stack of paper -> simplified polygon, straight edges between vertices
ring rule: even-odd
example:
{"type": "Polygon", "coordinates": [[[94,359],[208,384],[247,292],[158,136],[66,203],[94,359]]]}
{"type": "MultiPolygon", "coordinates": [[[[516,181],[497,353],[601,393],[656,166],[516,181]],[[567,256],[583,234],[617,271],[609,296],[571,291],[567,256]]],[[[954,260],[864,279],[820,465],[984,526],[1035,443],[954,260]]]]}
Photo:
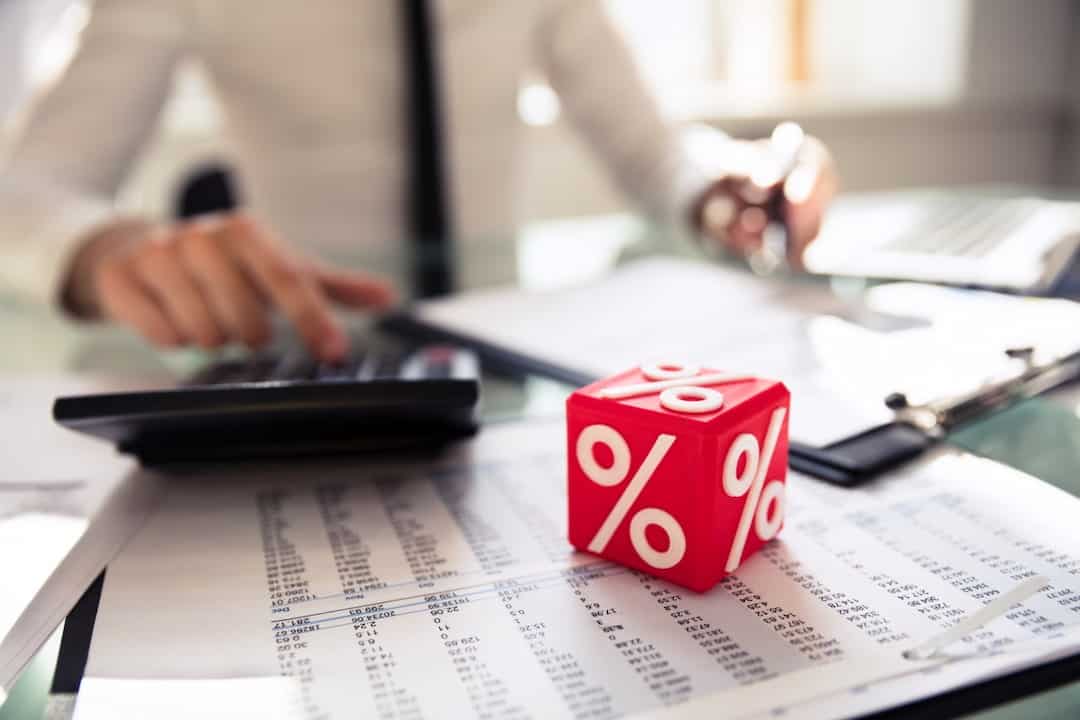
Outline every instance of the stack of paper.
{"type": "MultiPolygon", "coordinates": [[[[484,432],[467,454],[432,464],[312,463],[173,477],[160,509],[109,566],[77,717],[102,717],[110,692],[223,692],[230,679],[292,678],[305,717],[611,717],[647,711],[678,717],[732,717],[865,711],[894,705],[1078,649],[1080,502],[1042,483],[988,461],[952,453],[862,491],[844,491],[795,474],[789,480],[789,517],[779,538],[713,591],[699,595],[570,549],[565,542],[565,440],[561,423],[506,426],[484,432]],[[1048,582],[1033,596],[927,662],[912,661],[903,654],[1035,575],[1048,582]]],[[[126,702],[128,717],[141,716],[126,702]]]]}

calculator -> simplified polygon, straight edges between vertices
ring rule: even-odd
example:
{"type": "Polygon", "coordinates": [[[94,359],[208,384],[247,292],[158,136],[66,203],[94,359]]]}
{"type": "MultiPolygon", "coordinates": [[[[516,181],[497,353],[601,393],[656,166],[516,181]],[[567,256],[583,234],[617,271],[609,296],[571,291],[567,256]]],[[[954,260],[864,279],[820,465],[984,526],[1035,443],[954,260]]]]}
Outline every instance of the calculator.
{"type": "Polygon", "coordinates": [[[476,432],[479,395],[479,364],[474,352],[454,345],[427,345],[405,350],[389,347],[354,350],[348,359],[338,364],[317,363],[303,350],[263,353],[212,363],[177,387],[167,389],[61,397],[54,401],[54,420],[65,427],[115,443],[118,450],[135,456],[144,464],[358,453],[370,454],[437,449],[476,432]]]}

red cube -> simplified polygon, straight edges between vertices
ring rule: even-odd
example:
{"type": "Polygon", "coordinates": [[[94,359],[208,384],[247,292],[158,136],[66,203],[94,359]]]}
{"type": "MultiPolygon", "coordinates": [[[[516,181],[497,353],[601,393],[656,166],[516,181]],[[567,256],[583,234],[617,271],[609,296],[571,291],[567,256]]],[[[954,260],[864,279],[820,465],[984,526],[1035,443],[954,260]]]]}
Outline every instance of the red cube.
{"type": "Polygon", "coordinates": [[[569,520],[569,540],[575,547],[701,592],[708,590],[780,531],[784,516],[790,394],[781,382],[675,363],[657,363],[630,370],[575,391],[567,401],[569,520]]]}

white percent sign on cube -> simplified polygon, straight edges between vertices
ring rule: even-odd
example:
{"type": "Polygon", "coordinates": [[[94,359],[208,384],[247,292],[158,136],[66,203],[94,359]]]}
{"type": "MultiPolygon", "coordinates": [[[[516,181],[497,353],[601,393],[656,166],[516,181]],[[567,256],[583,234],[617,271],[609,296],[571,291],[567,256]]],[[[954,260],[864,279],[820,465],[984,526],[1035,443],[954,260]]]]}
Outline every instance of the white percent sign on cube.
{"type": "MultiPolygon", "coordinates": [[[[631,543],[639,557],[652,568],[667,569],[675,566],[682,560],[686,550],[685,533],[676,519],[667,512],[658,508],[645,508],[637,511],[631,519],[629,528],[631,543]],[[646,528],[650,525],[657,525],[665,531],[669,540],[668,548],[662,551],[655,549],[646,537],[646,528]]],[[[631,457],[629,446],[618,431],[607,425],[595,424],[587,427],[579,434],[576,446],[576,458],[582,470],[591,481],[606,487],[612,487],[621,483],[629,476],[631,457]],[[614,458],[610,467],[601,466],[595,459],[594,448],[598,444],[606,445],[614,458]]],[[[644,460],[588,545],[590,552],[602,553],[611,539],[676,439],[674,435],[660,434],[644,460]]]]}
{"type": "Polygon", "coordinates": [[[752,524],[756,535],[763,541],[771,540],[778,533],[783,521],[785,500],[785,485],[777,480],[765,481],[783,425],[787,410],[782,406],[772,412],[763,444],[759,446],[757,438],[752,433],[743,433],[737,436],[729,448],[724,461],[722,476],[722,484],[725,494],[733,498],[746,497],[725,568],[726,572],[733,572],[739,565],[752,524]],[[741,473],[738,466],[745,456],[741,473]]]}
{"type": "MultiPolygon", "coordinates": [[[[747,496],[725,566],[727,572],[734,572],[740,562],[752,524],[757,536],[763,541],[774,539],[784,521],[785,485],[777,480],[765,481],[786,416],[786,407],[773,410],[762,445],[752,433],[742,433],[732,442],[724,461],[722,483],[725,494],[734,499],[747,496]]],[[[674,361],[641,365],[641,372],[650,382],[604,388],[597,397],[616,400],[657,393],[664,409],[682,413],[706,413],[718,411],[724,404],[723,395],[709,386],[748,381],[753,376],[724,373],[702,373],[699,366],[674,361]]],[[[630,522],[630,539],[635,551],[644,562],[657,569],[668,569],[679,563],[687,551],[685,534],[678,520],[660,508],[644,508],[635,513],[630,522]],[[669,547],[661,552],[652,547],[645,533],[649,525],[660,526],[669,538],[669,547]]],[[[609,488],[622,483],[629,474],[631,454],[625,439],[611,426],[596,424],[584,429],[577,439],[576,458],[583,472],[595,483],[609,488]],[[603,467],[595,460],[594,447],[598,444],[607,445],[614,459],[610,467],[603,467]]],[[[647,455],[588,546],[589,551],[602,553],[676,439],[674,435],[660,434],[647,455]]]]}
{"type": "Polygon", "coordinates": [[[604,388],[597,393],[599,398],[619,400],[658,393],[661,406],[670,411],[684,413],[713,413],[723,407],[724,399],[722,394],[709,386],[753,380],[751,376],[726,373],[702,373],[700,366],[677,362],[659,362],[641,365],[640,370],[650,382],[604,388]]]}

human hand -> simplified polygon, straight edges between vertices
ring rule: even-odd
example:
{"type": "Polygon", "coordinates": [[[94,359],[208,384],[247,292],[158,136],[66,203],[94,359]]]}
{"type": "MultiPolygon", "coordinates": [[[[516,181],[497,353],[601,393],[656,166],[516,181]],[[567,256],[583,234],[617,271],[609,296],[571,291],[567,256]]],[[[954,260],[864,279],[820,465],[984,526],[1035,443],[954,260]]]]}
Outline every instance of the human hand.
{"type": "Polygon", "coordinates": [[[752,141],[736,141],[730,144],[731,157],[725,162],[726,174],[710,186],[695,205],[695,225],[709,239],[740,255],[749,256],[761,250],[768,223],[773,220],[782,221],[787,229],[787,260],[792,267],[801,268],[804,251],[819,233],[825,212],[838,187],[838,178],[828,149],[816,138],[804,136],[798,126],[786,122],[779,127],[770,140],[752,141]]]}
{"type": "Polygon", "coordinates": [[[64,288],[64,305],[78,316],[103,318],[130,326],[156,345],[170,347],[192,344],[209,349],[235,341],[257,348],[270,340],[269,313],[276,308],[293,324],[312,353],[324,361],[340,361],[349,350],[346,335],[331,311],[332,302],[350,307],[383,308],[394,302],[395,293],[388,282],[366,274],[329,268],[286,247],[266,226],[242,212],[171,226],[154,225],[138,221],[120,221],[103,228],[85,240],[73,259],[64,288]]]}

